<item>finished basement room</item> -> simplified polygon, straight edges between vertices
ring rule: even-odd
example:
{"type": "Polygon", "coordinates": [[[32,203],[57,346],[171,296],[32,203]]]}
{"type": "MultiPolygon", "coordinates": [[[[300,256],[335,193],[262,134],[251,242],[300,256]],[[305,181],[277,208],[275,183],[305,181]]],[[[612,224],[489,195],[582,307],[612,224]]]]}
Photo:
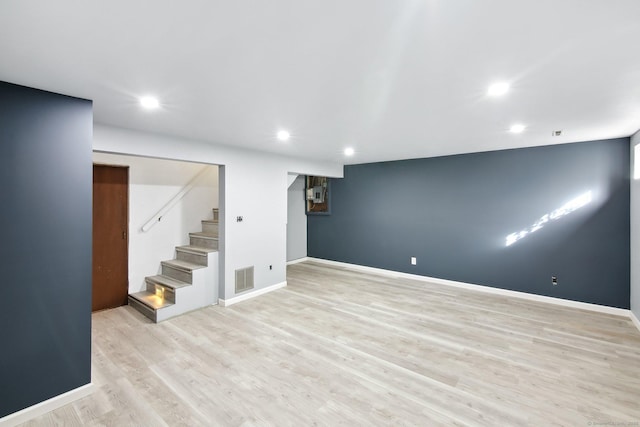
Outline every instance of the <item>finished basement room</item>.
{"type": "Polygon", "coordinates": [[[640,57],[635,53],[640,34],[640,2],[467,0],[204,2],[6,0],[0,3],[0,167],[3,183],[0,324],[0,426],[537,426],[640,425],[640,57]]]}

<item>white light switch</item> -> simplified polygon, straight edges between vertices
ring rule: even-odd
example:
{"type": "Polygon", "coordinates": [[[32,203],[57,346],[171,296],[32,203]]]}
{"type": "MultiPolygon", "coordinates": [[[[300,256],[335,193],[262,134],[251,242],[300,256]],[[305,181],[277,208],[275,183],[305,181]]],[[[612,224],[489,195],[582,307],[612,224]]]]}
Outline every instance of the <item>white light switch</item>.
{"type": "Polygon", "coordinates": [[[411,257],[411,265],[417,265],[417,261],[416,257],[411,257]]]}

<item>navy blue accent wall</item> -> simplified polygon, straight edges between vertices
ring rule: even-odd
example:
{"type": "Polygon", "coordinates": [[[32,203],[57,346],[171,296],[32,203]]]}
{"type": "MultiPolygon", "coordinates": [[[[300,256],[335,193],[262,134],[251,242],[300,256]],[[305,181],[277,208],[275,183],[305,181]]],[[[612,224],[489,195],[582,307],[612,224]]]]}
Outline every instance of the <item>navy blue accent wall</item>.
{"type": "Polygon", "coordinates": [[[1,241],[0,256],[0,418],[91,382],[91,290],[92,216],[92,102],[0,82],[0,180],[1,184],[0,231],[1,241]]]}
{"type": "Polygon", "coordinates": [[[421,159],[345,166],[345,178],[332,180],[332,215],[324,217],[308,216],[308,256],[433,277],[622,308],[629,308],[630,266],[630,225],[629,138],[609,140],[421,159]],[[552,286],[551,276],[557,276],[558,286],[552,286]],[[411,256],[417,257],[417,266],[410,265],[411,256]]]}

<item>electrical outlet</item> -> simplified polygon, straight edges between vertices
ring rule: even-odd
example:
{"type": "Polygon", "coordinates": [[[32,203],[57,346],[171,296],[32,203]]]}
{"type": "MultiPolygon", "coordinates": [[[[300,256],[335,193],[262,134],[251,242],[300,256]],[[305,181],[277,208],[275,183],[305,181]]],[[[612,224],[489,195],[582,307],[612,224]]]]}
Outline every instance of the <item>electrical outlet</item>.
{"type": "Polygon", "coordinates": [[[552,276],[551,278],[553,287],[558,285],[558,281],[556,276],[552,276]]]}
{"type": "Polygon", "coordinates": [[[411,257],[410,261],[411,263],[411,265],[417,265],[417,258],[415,257],[411,257]]]}

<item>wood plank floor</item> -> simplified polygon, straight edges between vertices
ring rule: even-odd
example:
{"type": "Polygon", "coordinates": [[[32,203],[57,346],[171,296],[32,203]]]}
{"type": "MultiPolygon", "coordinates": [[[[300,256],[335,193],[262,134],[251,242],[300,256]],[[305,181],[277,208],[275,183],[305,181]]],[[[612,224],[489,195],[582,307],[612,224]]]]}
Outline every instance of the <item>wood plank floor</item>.
{"type": "Polygon", "coordinates": [[[210,307],[155,325],[127,306],[93,315],[93,394],[37,419],[25,425],[199,426],[367,426],[372,425],[417,426],[459,425],[464,426],[583,426],[613,423],[608,425],[640,425],[640,333],[627,318],[476,292],[399,278],[389,278],[307,262],[288,267],[288,287],[226,308],[210,307]]]}

